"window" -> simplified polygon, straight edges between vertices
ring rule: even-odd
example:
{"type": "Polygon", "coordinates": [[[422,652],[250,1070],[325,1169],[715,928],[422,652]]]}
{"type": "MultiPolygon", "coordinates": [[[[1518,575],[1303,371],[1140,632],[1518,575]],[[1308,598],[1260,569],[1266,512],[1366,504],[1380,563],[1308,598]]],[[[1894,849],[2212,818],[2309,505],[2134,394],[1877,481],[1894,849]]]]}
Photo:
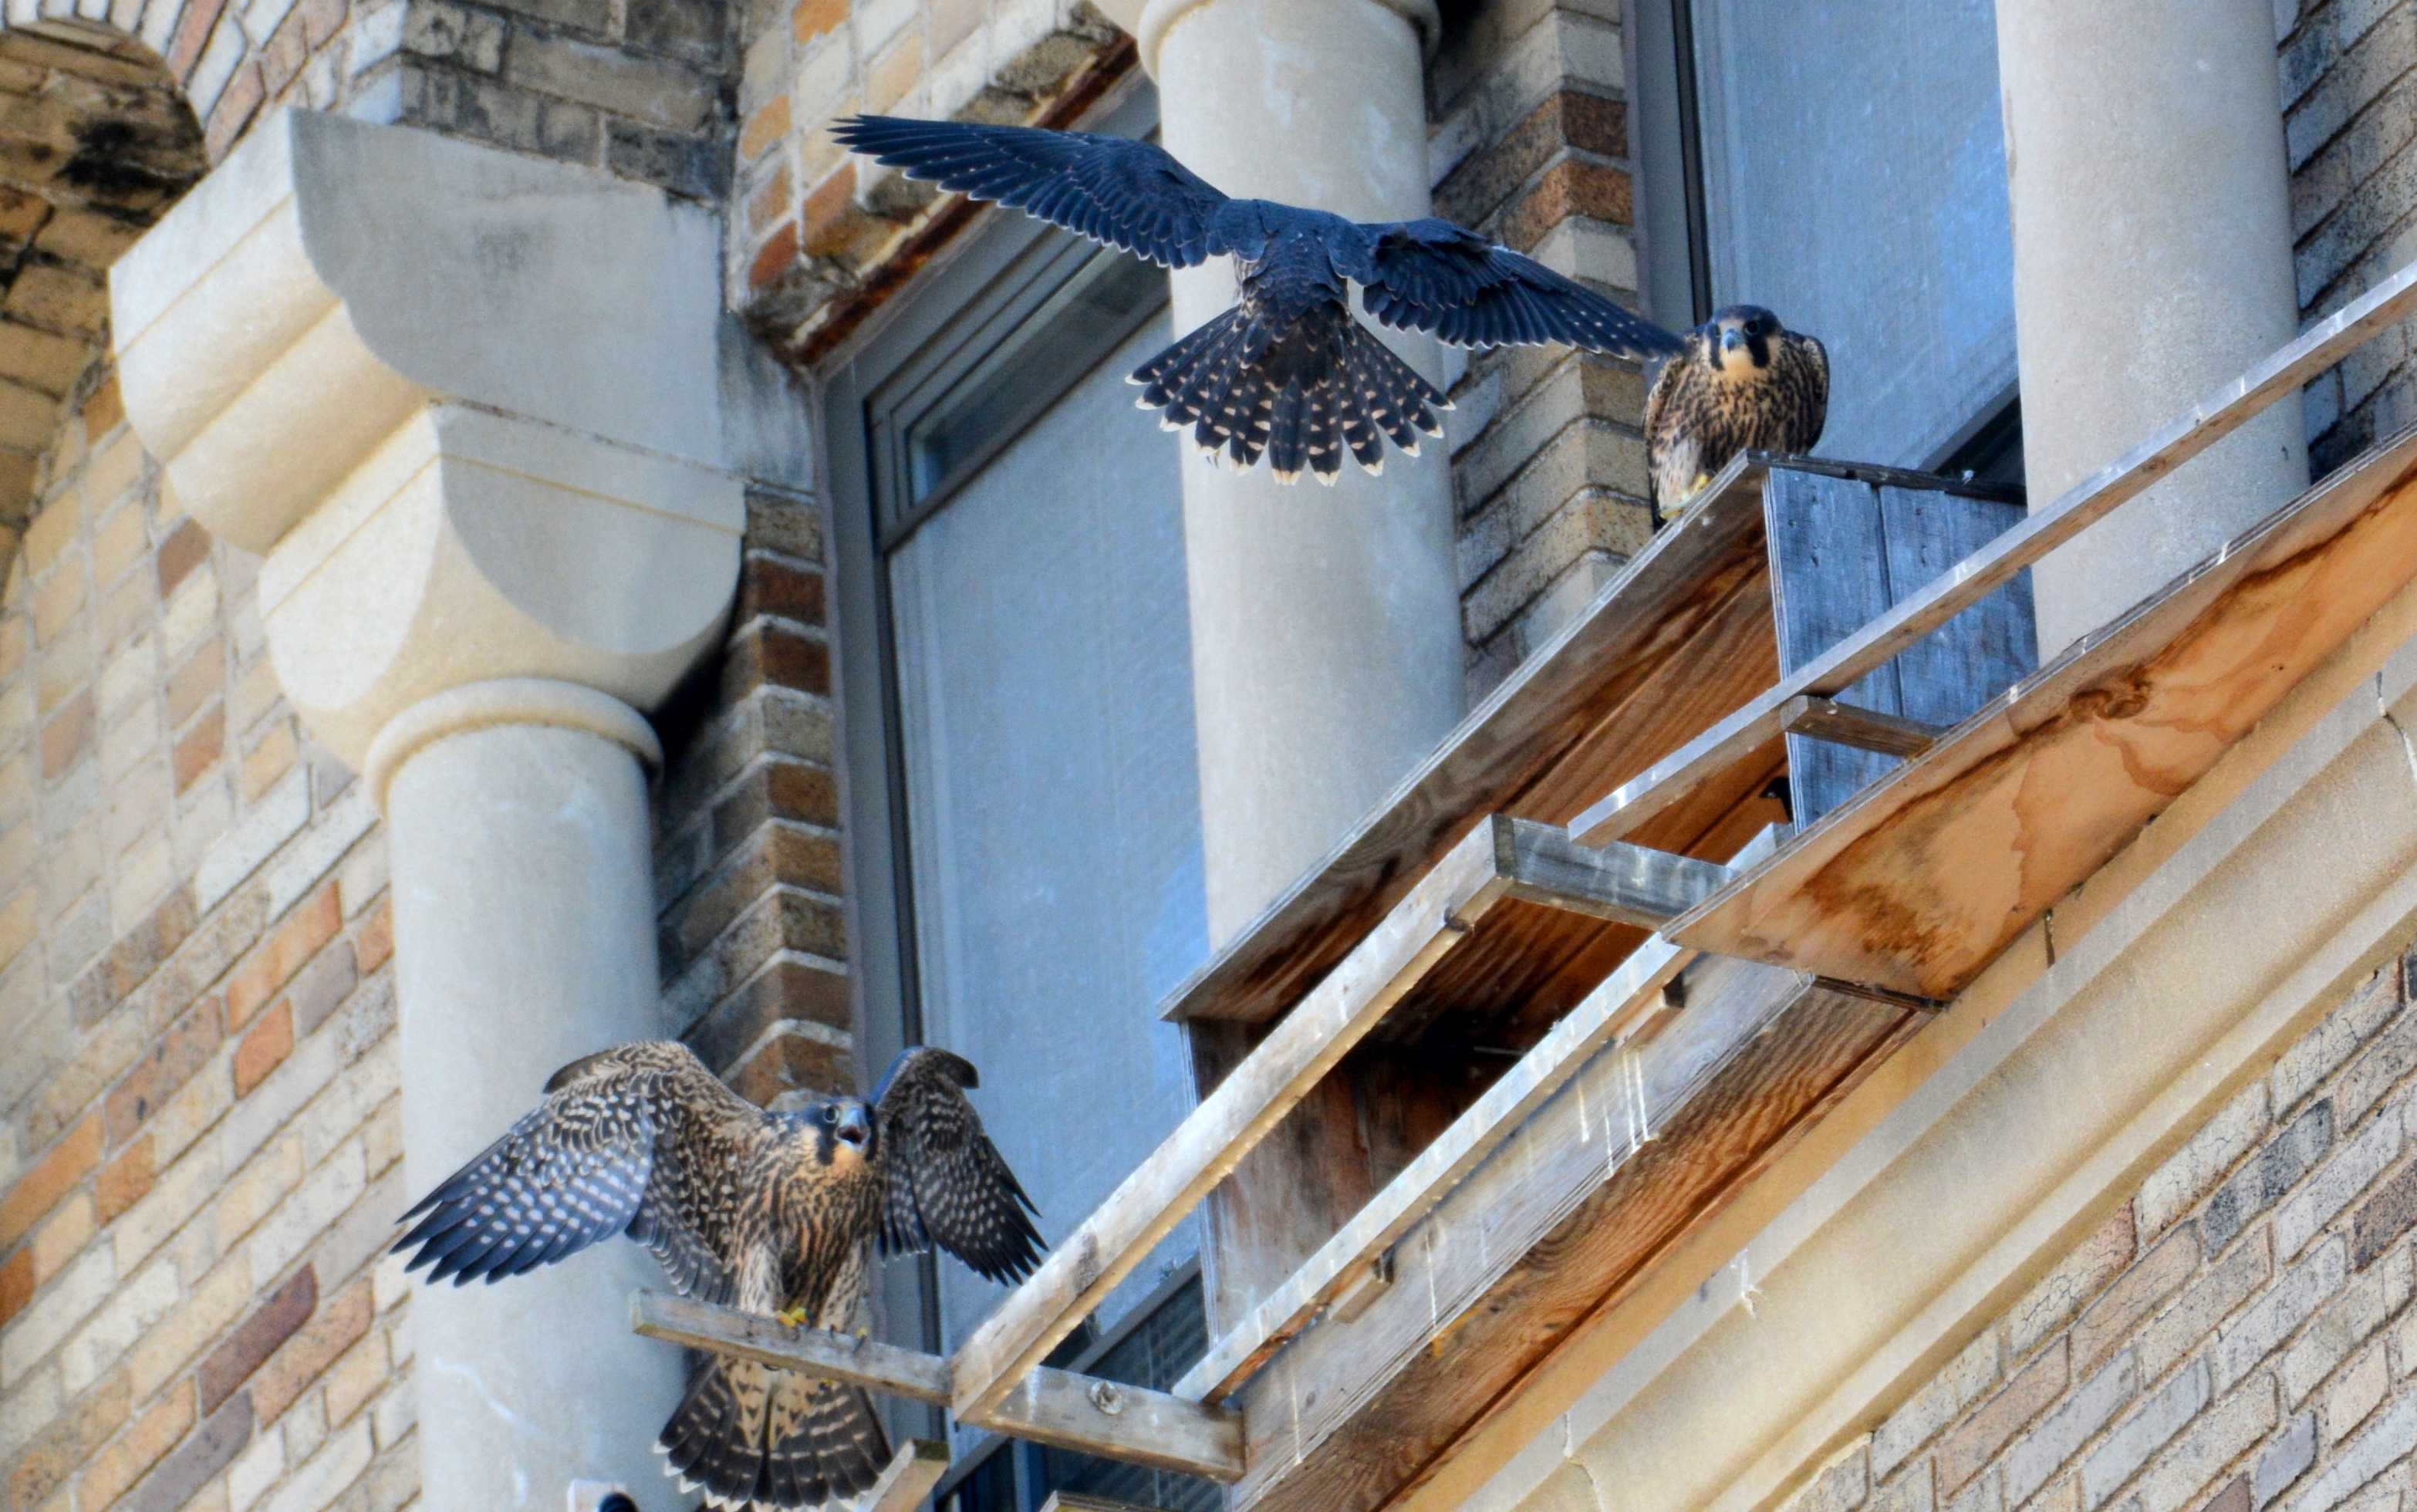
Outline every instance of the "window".
{"type": "MultiPolygon", "coordinates": [[[[1156,1021],[1156,1004],[1208,955],[1178,449],[1135,408],[1125,375],[1171,339],[1163,272],[1012,215],[994,217],[890,316],[827,387],[849,748],[851,854],[869,1058],[877,1066],[898,1044],[923,1041],[958,1051],[983,1073],[976,1104],[1057,1239],[1104,1198],[1190,1108],[1191,1081],[1178,1029],[1156,1021]]],[[[893,1338],[903,1308],[920,1312],[923,1348],[951,1349],[996,1305],[1001,1290],[950,1262],[884,1289],[893,1338]]],[[[1105,1327],[1193,1251],[1188,1227],[1102,1309],[1105,1327]]],[[[1145,93],[1113,113],[1106,129],[1146,127],[1154,116],[1145,93]]]]}
{"type": "Polygon", "coordinates": [[[1764,305],[1826,342],[1833,370],[1830,418],[1820,454],[1893,465],[1965,469],[1964,452],[1994,425],[2003,431],[2015,380],[2010,223],[1992,6],[1988,0],[1883,0],[1847,7],[1748,0],[1659,0],[1639,19],[1640,105],[1653,312],[1670,322],[1740,301],[1764,305]]]}

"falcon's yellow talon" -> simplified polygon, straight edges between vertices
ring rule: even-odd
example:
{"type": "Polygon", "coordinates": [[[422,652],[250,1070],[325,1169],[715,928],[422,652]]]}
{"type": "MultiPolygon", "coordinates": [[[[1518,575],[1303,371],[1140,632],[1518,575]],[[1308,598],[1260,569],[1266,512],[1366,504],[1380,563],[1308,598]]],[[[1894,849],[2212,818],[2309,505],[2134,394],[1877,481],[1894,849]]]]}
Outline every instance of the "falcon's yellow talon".
{"type": "Polygon", "coordinates": [[[806,1325],[807,1308],[803,1305],[774,1314],[778,1320],[791,1328],[801,1328],[806,1325]]]}

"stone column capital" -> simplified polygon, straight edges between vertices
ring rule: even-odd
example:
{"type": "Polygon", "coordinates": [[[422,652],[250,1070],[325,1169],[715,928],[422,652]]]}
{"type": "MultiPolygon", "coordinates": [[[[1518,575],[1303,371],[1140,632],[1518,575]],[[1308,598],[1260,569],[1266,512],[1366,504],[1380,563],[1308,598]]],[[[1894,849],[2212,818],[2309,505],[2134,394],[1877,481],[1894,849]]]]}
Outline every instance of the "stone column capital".
{"type": "Polygon", "coordinates": [[[457,686],[420,701],[388,721],[367,749],[362,775],[373,800],[383,813],[392,779],[404,764],[423,748],[448,737],[501,725],[524,725],[585,731],[629,751],[650,770],[660,770],[664,757],[660,740],[645,718],[621,701],[582,685],[546,678],[509,678],[457,686]]]}
{"type": "MultiPolygon", "coordinates": [[[[1153,80],[1160,79],[1160,49],[1169,29],[1192,13],[1218,4],[1220,0],[1126,0],[1126,5],[1117,8],[1115,18],[1135,37],[1140,62],[1153,80]]],[[[1409,23],[1419,38],[1421,53],[1432,53],[1439,39],[1441,23],[1437,0],[1300,0],[1304,4],[1324,4],[1339,8],[1364,7],[1394,14],[1409,23]]]]}
{"type": "Polygon", "coordinates": [[[259,607],[281,684],[312,734],[358,769],[388,723],[450,688],[530,678],[582,686],[638,711],[652,709],[720,638],[737,582],[748,477],[806,482],[801,414],[783,381],[720,308],[720,226],[711,212],[643,185],[412,129],[290,111],[264,124],[120,261],[111,279],[121,386],[130,421],[195,519],[229,543],[264,555],[259,607]]]}

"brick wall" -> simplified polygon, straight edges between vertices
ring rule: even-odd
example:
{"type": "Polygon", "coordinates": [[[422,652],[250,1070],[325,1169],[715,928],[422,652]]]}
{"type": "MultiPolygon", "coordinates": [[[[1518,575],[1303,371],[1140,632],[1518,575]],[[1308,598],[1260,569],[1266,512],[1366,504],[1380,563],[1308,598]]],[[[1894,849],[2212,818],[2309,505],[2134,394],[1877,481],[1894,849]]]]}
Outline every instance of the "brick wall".
{"type": "MultiPolygon", "coordinates": [[[[1456,408],[1445,416],[1453,462],[1463,611],[1470,698],[1480,697],[1580,607],[1651,536],[1639,427],[1645,386],[1635,365],[1558,348],[1506,348],[1471,355],[1451,391],[1456,408]]],[[[1635,307],[1637,280],[1619,0],[1498,0],[1457,14],[1429,69],[1435,210],[1635,307]]]]}
{"type": "Polygon", "coordinates": [[[1851,1444],[1787,1504],[1787,1512],[2398,1512],[2417,1491],[2417,1310],[2409,1308],[2417,1245],[2417,1012],[2406,981],[2417,966],[2417,950],[2366,983],[2237,1096],[2033,1289],[1870,1433],[1851,1444]]]}
{"type": "Polygon", "coordinates": [[[762,1104],[790,1089],[844,1090],[855,1082],[842,889],[841,838],[822,513],[811,501],[759,489],[752,494],[738,604],[731,636],[717,668],[664,722],[674,726],[666,777],[657,790],[657,885],[662,906],[660,953],[668,1019],[705,1060],[745,1096],[762,1104]]]}
{"type": "MultiPolygon", "coordinates": [[[[2300,301],[2308,320],[2326,315],[2417,255],[2417,4],[2409,0],[2276,0],[2300,301]]],[[[2307,390],[2312,468],[2323,473],[2417,418],[2417,321],[2382,335],[2307,390]]]]}
{"type": "Polygon", "coordinates": [[[251,558],[215,544],[163,495],[106,382],[62,430],[40,481],[40,505],[0,600],[0,1503],[9,1509],[392,1509],[416,1493],[404,1287],[380,1252],[403,1202],[390,937],[383,839],[357,781],[303,739],[270,671],[251,597],[251,558]]]}

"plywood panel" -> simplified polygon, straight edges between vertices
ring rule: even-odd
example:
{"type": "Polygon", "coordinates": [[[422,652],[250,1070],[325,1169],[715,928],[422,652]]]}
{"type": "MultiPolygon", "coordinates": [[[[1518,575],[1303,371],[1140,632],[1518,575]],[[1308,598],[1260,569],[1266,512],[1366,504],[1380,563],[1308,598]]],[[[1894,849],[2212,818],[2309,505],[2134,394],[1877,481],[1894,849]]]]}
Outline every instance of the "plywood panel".
{"type": "Polygon", "coordinates": [[[2136,835],[2365,618],[2417,575],[2417,430],[2409,431],[2343,469],[2107,627],[2087,638],[1941,742],[1808,830],[1773,858],[1674,925],[1674,937],[1699,949],[1805,969],[1934,998],[1951,998],[2011,940],[2136,835]]]}

